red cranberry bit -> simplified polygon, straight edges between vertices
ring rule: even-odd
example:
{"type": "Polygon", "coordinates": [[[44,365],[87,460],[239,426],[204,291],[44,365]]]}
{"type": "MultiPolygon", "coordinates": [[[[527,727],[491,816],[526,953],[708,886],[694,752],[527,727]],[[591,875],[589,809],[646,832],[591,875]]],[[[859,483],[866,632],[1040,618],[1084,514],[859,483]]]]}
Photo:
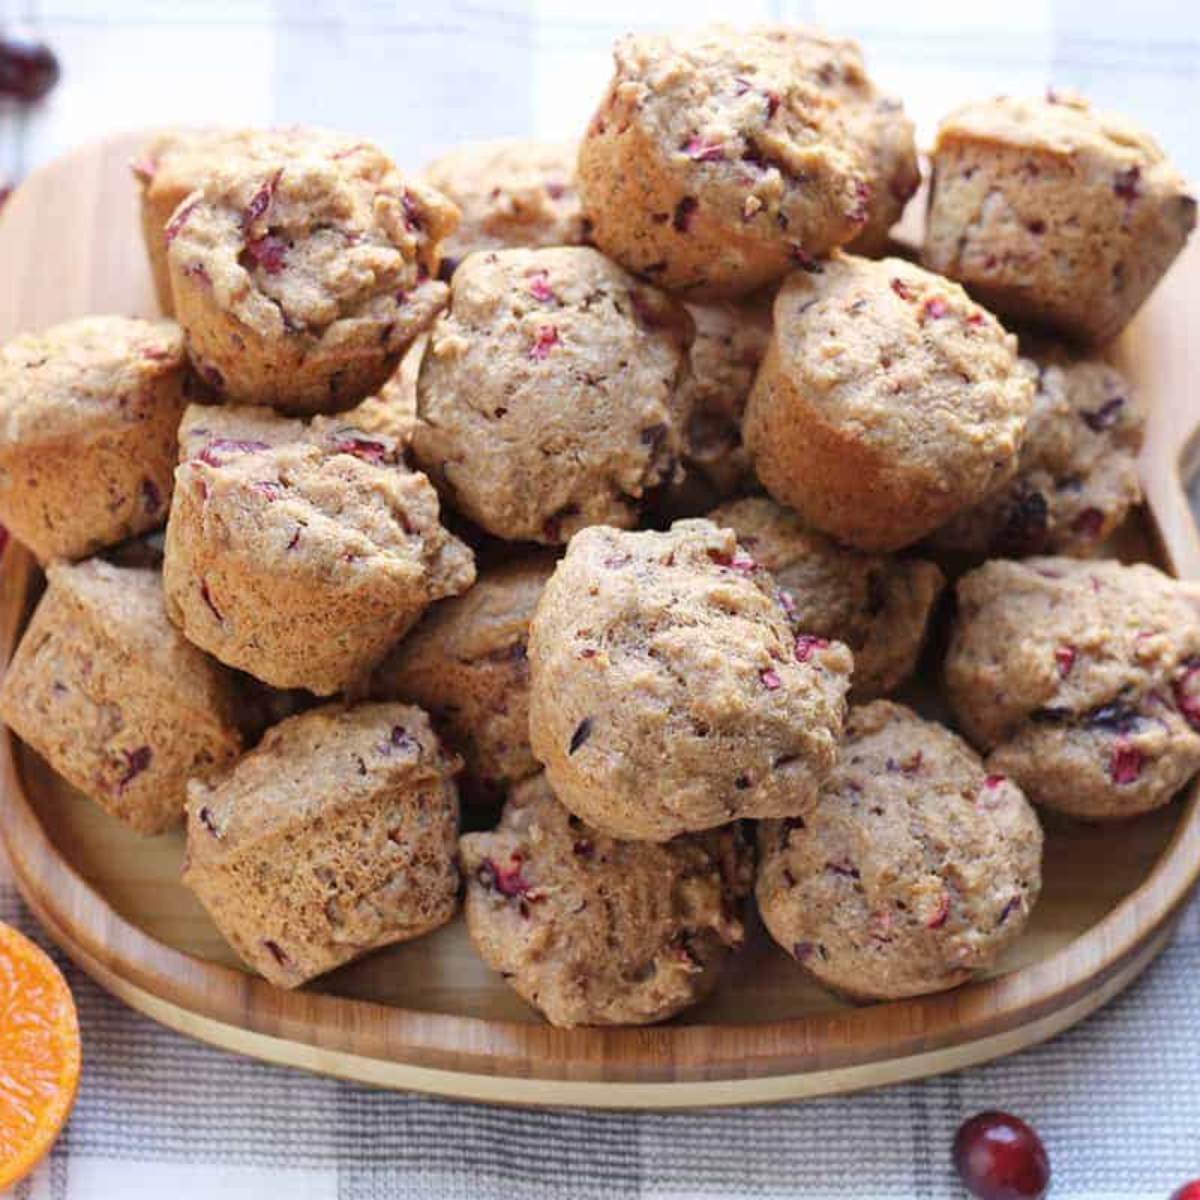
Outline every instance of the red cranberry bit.
{"type": "Polygon", "coordinates": [[[548,280],[548,271],[544,269],[539,269],[531,272],[529,278],[528,290],[533,297],[543,303],[557,301],[557,295],[550,286],[548,280]]]}
{"type": "Polygon", "coordinates": [[[118,792],[124,792],[133,779],[147,769],[152,759],[152,752],[149,746],[141,746],[131,751],[122,751],[125,761],[125,767],[118,781],[118,792]]]}
{"type": "Polygon", "coordinates": [[[1119,739],[1113,748],[1110,764],[1110,776],[1115,784],[1124,785],[1136,782],[1142,772],[1144,757],[1139,749],[1123,739],[1119,739]]]}
{"type": "Polygon", "coordinates": [[[288,966],[290,962],[289,957],[275,941],[268,939],[263,941],[263,944],[279,966],[284,967],[288,966]]]}
{"type": "Polygon", "coordinates": [[[60,68],[56,57],[47,45],[4,36],[0,41],[0,94],[28,103],[39,101],[52,90],[60,78],[60,68]]]}
{"type": "Polygon", "coordinates": [[[820,262],[807,253],[800,245],[792,244],[789,248],[789,255],[798,265],[801,269],[813,274],[823,274],[823,268],[820,262]]]}
{"type": "Polygon", "coordinates": [[[892,289],[902,300],[911,301],[913,298],[913,292],[903,281],[898,278],[893,278],[890,283],[892,289]]]}
{"type": "Polygon", "coordinates": [[[830,644],[827,638],[806,634],[799,634],[795,642],[795,655],[798,662],[809,662],[814,652],[827,648],[830,644]]]}
{"type": "Polygon", "coordinates": [[[672,218],[672,228],[679,233],[688,233],[693,216],[699,206],[697,199],[691,196],[685,196],[680,200],[675,209],[672,218]]]}
{"type": "Polygon", "coordinates": [[[257,440],[250,440],[218,438],[207,443],[197,456],[197,460],[213,467],[224,466],[224,456],[264,451],[270,449],[269,443],[257,440]]]}
{"type": "Polygon", "coordinates": [[[552,325],[543,325],[538,327],[534,343],[529,352],[529,357],[535,361],[544,361],[549,355],[554,347],[559,344],[559,335],[556,327],[552,325]]]}
{"type": "Polygon", "coordinates": [[[510,856],[508,867],[501,867],[493,859],[486,859],[477,871],[477,879],[484,887],[498,892],[507,898],[519,898],[536,902],[544,897],[522,875],[523,855],[518,851],[513,851],[510,856]]]}
{"type": "Polygon", "coordinates": [[[260,481],[255,481],[251,486],[254,491],[264,496],[268,501],[272,502],[278,499],[284,493],[284,487],[279,481],[262,480],[260,481]]]}
{"type": "Polygon", "coordinates": [[[1200,1180],[1195,1180],[1184,1184],[1173,1193],[1169,1200],[1200,1200],[1200,1180]]]}
{"type": "Polygon", "coordinates": [[[861,878],[861,873],[852,863],[845,861],[841,863],[829,862],[825,864],[825,871],[842,877],[851,878],[856,880],[861,878]]]}
{"type": "Polygon", "coordinates": [[[763,685],[767,690],[772,691],[779,689],[783,684],[777,672],[772,669],[768,668],[759,672],[760,679],[763,685]]]}
{"type": "Polygon", "coordinates": [[[248,241],[245,248],[267,274],[274,275],[281,273],[285,265],[287,245],[282,239],[272,234],[248,241]]]}
{"type": "Polygon", "coordinates": [[[939,929],[944,926],[948,918],[950,910],[950,898],[948,893],[943,890],[937,906],[931,916],[926,922],[926,928],[933,930],[939,929]]]}
{"type": "Polygon", "coordinates": [[[200,205],[200,199],[196,199],[181,208],[177,209],[166,226],[164,232],[165,241],[170,244],[182,230],[193,211],[200,205]]]}
{"type": "Polygon", "coordinates": [[[1117,172],[1114,177],[1113,190],[1116,195],[1128,203],[1135,201],[1139,196],[1140,166],[1134,165],[1127,169],[1117,172]]]}
{"type": "Polygon", "coordinates": [[[758,571],[758,564],[754,558],[739,548],[735,550],[728,563],[729,568],[741,574],[748,576],[758,571]]]}
{"type": "Polygon", "coordinates": [[[1108,400],[1097,409],[1081,411],[1081,417],[1091,430],[1099,432],[1112,427],[1119,420],[1121,411],[1125,403],[1124,397],[1115,397],[1108,400]]]}
{"type": "Polygon", "coordinates": [[[380,464],[388,461],[393,451],[389,444],[366,436],[354,429],[340,430],[331,445],[332,452],[349,454],[371,463],[380,464]]]}
{"type": "Polygon", "coordinates": [[[976,311],[966,318],[966,324],[973,326],[982,326],[985,322],[984,314],[980,311],[976,311]]]}
{"type": "Polygon", "coordinates": [[[200,822],[211,835],[215,837],[220,837],[219,829],[208,806],[203,806],[198,810],[197,817],[200,822]]]}
{"type": "Polygon", "coordinates": [[[159,489],[153,480],[146,478],[142,480],[141,495],[144,508],[148,515],[154,515],[160,512],[162,507],[162,497],[159,489]]]}
{"type": "Polygon", "coordinates": [[[205,603],[212,613],[218,622],[223,622],[223,617],[220,611],[216,606],[206,582],[201,582],[200,588],[201,596],[205,603]]]}
{"type": "Polygon", "coordinates": [[[281,167],[267,180],[251,200],[243,213],[243,226],[248,229],[267,212],[271,204],[282,173],[281,167]]]}
{"type": "Polygon", "coordinates": [[[1100,536],[1104,525],[1104,514],[1098,509],[1094,507],[1089,507],[1078,514],[1072,523],[1071,527],[1074,532],[1082,536],[1090,538],[1096,538],[1100,536]]]}
{"type": "Polygon", "coordinates": [[[985,779],[985,787],[989,789],[994,789],[1003,785],[1006,781],[1006,776],[999,774],[988,774],[985,779]]]}
{"type": "Polygon", "coordinates": [[[922,318],[939,319],[949,314],[949,306],[943,298],[935,296],[927,299],[922,306],[922,318]]]}
{"type": "Polygon", "coordinates": [[[1048,1190],[1051,1176],[1048,1156],[1039,1137],[1027,1123],[1007,1113],[987,1111],[970,1118],[959,1127],[953,1145],[953,1163],[962,1183],[976,1200],[1042,1200],[1048,1190]]]}
{"type": "Polygon", "coordinates": [[[594,850],[594,845],[590,840],[584,839],[574,841],[572,849],[575,856],[587,859],[592,857],[594,850]]]}
{"type": "Polygon", "coordinates": [[[1077,651],[1075,647],[1070,645],[1064,645],[1057,648],[1054,653],[1060,677],[1065,679],[1071,672],[1077,656],[1077,651]]]}
{"type": "Polygon", "coordinates": [[[1175,700],[1183,716],[1193,728],[1200,730],[1200,659],[1193,659],[1186,663],[1184,671],[1174,685],[1175,700]]]}
{"type": "Polygon", "coordinates": [[[796,943],[793,948],[793,956],[797,962],[802,963],[806,962],[814,953],[815,947],[813,943],[808,941],[802,941],[796,943]]]}
{"type": "Polygon", "coordinates": [[[1036,236],[1044,234],[1046,230],[1046,224],[1044,220],[1036,219],[1027,224],[1028,231],[1036,236]]]}
{"type": "Polygon", "coordinates": [[[707,141],[698,135],[691,138],[683,146],[683,151],[692,161],[705,162],[721,161],[726,157],[723,143],[716,141],[707,141]]]}

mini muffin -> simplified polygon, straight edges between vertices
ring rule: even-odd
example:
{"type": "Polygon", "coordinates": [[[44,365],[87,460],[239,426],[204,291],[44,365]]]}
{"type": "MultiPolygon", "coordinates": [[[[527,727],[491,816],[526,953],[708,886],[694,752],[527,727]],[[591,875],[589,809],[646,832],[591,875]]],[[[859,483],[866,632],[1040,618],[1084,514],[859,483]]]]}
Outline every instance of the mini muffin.
{"type": "Polygon", "coordinates": [[[575,530],[601,522],[626,528],[636,523],[645,492],[675,477],[684,419],[680,390],[692,328],[685,312],[655,289],[637,282],[596,250],[580,247],[485,252],[467,257],[453,277],[450,308],[434,325],[418,379],[418,424],[412,442],[415,457],[461,513],[498,538],[564,543],[575,530]]]}
{"type": "Polygon", "coordinates": [[[753,879],[752,853],[736,827],[678,838],[663,845],[613,840],[585,825],[558,802],[544,776],[539,774],[514,788],[497,829],[460,838],[460,858],[467,883],[465,909],[469,933],[482,958],[555,1026],[636,1025],[665,1020],[702,999],[714,987],[725,961],[743,942],[741,907],[753,879]]]}
{"type": "Polygon", "coordinates": [[[110,813],[140,833],[156,835],[182,819],[187,779],[212,775],[240,753],[232,675],[183,639],[166,618],[161,580],[153,570],[122,568],[94,559],[75,565],[52,563],[47,570],[48,586],[6,672],[0,690],[0,715],[13,732],[41,755],[56,772],[110,813]]]}
{"type": "Polygon", "coordinates": [[[862,108],[874,109],[878,98],[855,44],[790,26],[762,26],[743,31],[716,25],[680,35],[626,37],[614,47],[615,74],[581,145],[578,169],[581,194],[596,245],[627,267],[667,288],[710,298],[742,296],[779,278],[796,262],[809,262],[862,234],[871,215],[874,145],[868,145],[862,108]]]}
{"type": "Polygon", "coordinates": [[[169,129],[153,138],[130,165],[139,189],[143,235],[159,304],[165,314],[174,313],[167,264],[166,226],[177,207],[216,172],[234,162],[270,162],[306,153],[344,154],[362,141],[329,131],[301,126],[266,129],[169,129]]]}
{"type": "Polygon", "coordinates": [[[964,732],[988,757],[989,770],[1013,777],[1034,802],[1080,817],[1097,820],[1125,817],[1164,805],[1200,770],[1200,615],[1182,585],[1148,565],[1045,557],[1020,562],[992,561],[963,577],[958,584],[959,615],[946,660],[946,684],[953,709],[964,732]]]}
{"type": "Polygon", "coordinates": [[[1014,478],[974,507],[959,514],[934,534],[930,544],[941,549],[1014,557],[1050,552],[1080,556],[1090,556],[1123,522],[1130,508],[1142,499],[1136,460],[1144,438],[1145,409],[1121,373],[1099,358],[1073,358],[1059,347],[1040,351],[1032,364],[1037,380],[1033,412],[1014,478]]]}
{"type": "Polygon", "coordinates": [[[986,772],[978,756],[956,734],[900,705],[879,701],[851,711],[840,763],[823,786],[818,806],[807,818],[763,823],[759,830],[759,870],[755,892],[764,922],[774,939],[823,985],[857,999],[897,999],[958,987],[994,963],[1023,930],[1040,891],[1043,836],[1035,814],[1019,788],[1009,779],[986,772]]]}
{"type": "Polygon", "coordinates": [[[1033,403],[1034,382],[1018,364],[1016,339],[967,297],[960,287],[899,259],[875,261],[837,254],[817,273],[797,272],[786,281],[775,302],[773,336],[747,405],[744,433],[762,483],[777,502],[796,509],[805,523],[862,550],[891,551],[916,541],[1011,478],[1033,403]]]}
{"type": "Polygon", "coordinates": [[[1001,97],[968,105],[951,114],[941,125],[933,158],[934,172],[924,256],[927,266],[965,283],[975,296],[1004,317],[1045,323],[1084,341],[1102,343],[1114,337],[1130,320],[1182,248],[1196,221],[1196,203],[1183,179],[1149,135],[1117,117],[1097,112],[1076,95],[1050,93],[1044,101],[1001,97]]]}
{"type": "Polygon", "coordinates": [[[378,148],[362,142],[343,151],[311,149],[256,159],[233,159],[216,170],[177,208],[166,230],[168,267],[176,312],[186,332],[190,357],[207,383],[227,399],[304,413],[342,411],[378,389],[391,375],[405,349],[445,302],[446,286],[437,281],[441,239],[456,226],[457,211],[433,189],[406,178],[378,148]]]}
{"type": "Polygon", "coordinates": [[[245,963],[277,986],[291,988],[372,950],[420,936],[448,922],[456,910],[459,879],[455,864],[458,806],[453,776],[459,764],[441,748],[423,711],[399,704],[376,704],[345,709],[331,705],[283,721],[217,783],[193,782],[188,789],[188,845],[182,881],[195,893],[227,941],[245,963]]]}
{"type": "Polygon", "coordinates": [[[742,547],[775,576],[795,631],[815,641],[835,638],[849,646],[855,656],[850,698],[859,702],[893,691],[912,674],[927,634],[931,617],[946,580],[933,562],[860,553],[837,545],[821,534],[804,528],[795,514],[764,497],[750,497],[723,505],[708,516],[715,525],[734,530],[742,547]]]}
{"type": "Polygon", "coordinates": [[[682,832],[707,830],[740,817],[797,816],[809,810],[821,781],[835,763],[852,660],[845,645],[796,636],[774,578],[737,545],[734,533],[702,520],[678,521],[668,532],[625,532],[598,526],[577,533],[538,602],[531,630],[530,743],[559,799],[579,817],[611,837],[662,842],[682,832]]]}
{"type": "Polygon", "coordinates": [[[742,441],[741,426],[747,399],[771,333],[771,307],[768,299],[758,298],[750,301],[687,305],[696,330],[689,354],[690,374],[683,384],[683,406],[689,414],[685,440],[685,461],[689,474],[696,470],[724,497],[754,483],[752,467],[742,441]]]}
{"type": "Polygon", "coordinates": [[[428,710],[440,734],[462,755],[475,782],[490,791],[522,779],[540,770],[529,746],[529,671],[527,651],[529,626],[538,599],[556,564],[548,555],[530,555],[490,568],[464,594],[436,605],[384,661],[372,677],[371,692],[375,697],[408,700],[428,710]]]}
{"type": "Polygon", "coordinates": [[[37,334],[22,334],[0,348],[0,521],[42,561],[55,557],[76,559],[161,525],[166,518],[171,496],[176,427],[187,401],[188,380],[182,333],[174,323],[102,315],[69,321],[37,334]]]}
{"type": "MultiPolygon", "coordinates": [[[[308,427],[276,417],[280,431],[239,438],[216,436],[197,449],[194,424],[183,440],[192,453],[176,470],[176,498],[167,528],[164,569],[169,615],[186,637],[222,661],[279,688],[304,687],[322,696],[344,689],[370,671],[434,600],[461,592],[474,581],[472,553],[440,525],[438,498],[426,478],[395,461],[395,444],[327,421],[308,427]]],[[[213,417],[228,410],[211,409],[204,429],[214,429],[213,417]]]]}
{"type": "Polygon", "coordinates": [[[456,205],[462,214],[458,228],[446,239],[443,249],[449,263],[455,265],[467,254],[477,250],[517,247],[542,247],[576,245],[586,241],[586,229],[574,180],[578,149],[575,143],[542,142],[530,139],[499,139],[460,145],[429,164],[422,173],[425,181],[456,205]]]}

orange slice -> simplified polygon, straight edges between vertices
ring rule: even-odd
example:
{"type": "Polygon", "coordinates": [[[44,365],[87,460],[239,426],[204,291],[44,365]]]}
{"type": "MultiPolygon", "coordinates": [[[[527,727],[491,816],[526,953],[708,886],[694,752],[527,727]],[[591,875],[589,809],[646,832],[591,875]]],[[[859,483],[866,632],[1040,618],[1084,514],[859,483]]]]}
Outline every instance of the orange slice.
{"type": "Polygon", "coordinates": [[[74,1105],[81,1068],[81,1048],[76,1008],[66,981],[49,956],[16,929],[0,923],[0,1190],[9,1188],[30,1173],[49,1151],[74,1105]]]}

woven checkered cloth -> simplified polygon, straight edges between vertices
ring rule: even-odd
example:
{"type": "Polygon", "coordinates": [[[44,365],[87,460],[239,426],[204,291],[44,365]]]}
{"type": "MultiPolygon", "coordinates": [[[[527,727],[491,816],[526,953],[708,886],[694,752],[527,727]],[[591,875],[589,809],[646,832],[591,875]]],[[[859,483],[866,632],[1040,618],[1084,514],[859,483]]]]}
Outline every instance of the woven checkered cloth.
{"type": "MultiPolygon", "coordinates": [[[[978,1070],[858,1096],[778,1107],[669,1115],[502,1110],[371,1090],[239,1059],[177,1036],[124,1007],[66,965],[80,1008],[86,1063],[77,1110],[51,1157],[17,1195],[71,1200],[265,1196],[423,1200],[589,1200],[800,1197],[906,1200],[959,1196],[947,1159],[953,1132],[963,1117],[988,1106],[1016,1110],[1036,1124],[1052,1151],[1056,1197],[1162,1200],[1183,1180],[1200,1174],[1200,910],[1191,910],[1169,950],[1135,986],[1083,1025],[1043,1046],[978,1070]]],[[[862,2],[697,4],[693,2],[578,4],[573,0],[443,1],[430,5],[303,0],[0,0],[0,24],[29,21],[63,59],[64,82],[36,114],[0,108],[0,181],[106,131],[166,123],[316,122],[376,136],[409,166],[464,138],[523,133],[559,138],[581,128],[606,76],[611,38],[652,18],[660,26],[711,18],[811,20],[862,39],[879,82],[902,96],[927,140],[939,115],[961,100],[1002,91],[1039,92],[1050,82],[1077,87],[1154,129],[1186,172],[1200,176],[1200,144],[1192,129],[1200,103],[1200,24],[1193,6],[1167,0],[1118,5],[1096,0],[1009,0],[1004,4],[862,2]]],[[[0,917],[40,935],[0,872],[0,917]]]]}

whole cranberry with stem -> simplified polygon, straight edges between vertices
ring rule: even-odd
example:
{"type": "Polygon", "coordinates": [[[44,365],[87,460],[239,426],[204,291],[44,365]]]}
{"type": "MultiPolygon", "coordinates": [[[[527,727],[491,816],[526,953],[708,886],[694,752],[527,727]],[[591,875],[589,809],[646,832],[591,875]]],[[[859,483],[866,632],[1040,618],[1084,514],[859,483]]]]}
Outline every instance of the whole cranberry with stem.
{"type": "Polygon", "coordinates": [[[0,35],[0,96],[7,96],[30,103],[40,100],[52,90],[61,75],[58,60],[47,45],[15,37],[0,35]]]}
{"type": "Polygon", "coordinates": [[[1040,1138],[1028,1124],[1013,1115],[998,1111],[984,1111],[963,1122],[956,1133],[953,1149],[954,1166],[965,1187],[978,1200],[1039,1200],[1047,1194],[1050,1181],[1049,1159],[1040,1138]]]}

